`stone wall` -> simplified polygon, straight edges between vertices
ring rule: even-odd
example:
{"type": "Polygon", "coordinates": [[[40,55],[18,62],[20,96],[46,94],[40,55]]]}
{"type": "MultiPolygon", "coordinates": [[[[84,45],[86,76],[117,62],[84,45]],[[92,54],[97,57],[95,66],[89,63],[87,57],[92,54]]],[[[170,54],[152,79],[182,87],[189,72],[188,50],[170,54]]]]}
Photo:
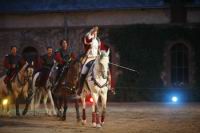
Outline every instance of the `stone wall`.
{"type": "MultiPolygon", "coordinates": [[[[55,49],[59,47],[59,43],[61,39],[66,38],[67,38],[70,45],[71,52],[72,51],[74,51],[77,55],[83,52],[83,46],[82,39],[85,34],[89,31],[89,27],[73,27],[75,28],[70,28],[65,30],[64,28],[37,28],[21,29],[5,30],[1,30],[0,33],[0,75],[4,74],[3,62],[4,56],[10,52],[10,46],[13,45],[17,45],[19,54],[22,54],[23,50],[27,48],[28,47],[32,47],[36,49],[40,55],[44,54],[46,50],[46,46],[51,46],[55,49]]],[[[116,63],[119,62],[119,54],[115,52],[115,47],[110,44],[109,37],[109,28],[100,28],[100,32],[99,35],[101,39],[105,43],[110,46],[112,53],[112,58],[111,60],[116,63]]],[[[112,68],[114,82],[115,81],[117,80],[117,75],[120,73],[117,73],[116,68],[112,68]]]]}
{"type": "Polygon", "coordinates": [[[51,46],[54,48],[58,47],[59,45],[59,40],[63,39],[64,35],[64,30],[62,29],[18,29],[16,30],[1,30],[0,35],[0,73],[2,73],[2,66],[3,60],[5,55],[10,52],[10,47],[11,45],[15,45],[18,47],[18,51],[20,55],[24,49],[28,47],[31,47],[36,48],[39,54],[43,54],[45,52],[46,48],[46,46],[51,46]]]}

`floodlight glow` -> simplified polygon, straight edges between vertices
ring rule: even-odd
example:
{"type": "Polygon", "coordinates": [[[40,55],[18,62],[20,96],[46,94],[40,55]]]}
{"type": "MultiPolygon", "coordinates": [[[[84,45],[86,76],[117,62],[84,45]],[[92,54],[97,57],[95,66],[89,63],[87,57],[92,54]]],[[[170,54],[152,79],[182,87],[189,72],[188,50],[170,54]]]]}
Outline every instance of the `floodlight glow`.
{"type": "Polygon", "coordinates": [[[8,99],[3,99],[2,103],[4,107],[5,106],[8,104],[8,99]]]}
{"type": "Polygon", "coordinates": [[[175,96],[174,95],[171,99],[173,103],[174,101],[174,103],[178,101],[178,98],[175,96]]]}

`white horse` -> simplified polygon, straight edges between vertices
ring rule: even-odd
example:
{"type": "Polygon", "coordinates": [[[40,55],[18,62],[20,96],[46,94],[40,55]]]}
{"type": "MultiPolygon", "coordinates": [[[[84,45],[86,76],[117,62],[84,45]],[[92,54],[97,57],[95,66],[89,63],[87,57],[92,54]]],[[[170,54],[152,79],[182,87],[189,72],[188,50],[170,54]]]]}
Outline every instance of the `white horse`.
{"type": "Polygon", "coordinates": [[[81,94],[82,106],[83,106],[82,121],[83,124],[86,124],[86,116],[85,112],[86,104],[85,100],[88,93],[90,93],[93,99],[92,112],[92,123],[93,127],[101,127],[104,123],[105,116],[106,110],[107,96],[109,80],[109,56],[110,50],[106,51],[108,52],[102,51],[100,51],[95,61],[91,67],[86,78],[83,89],[81,94]],[[101,114],[101,118],[99,112],[99,107],[98,103],[100,97],[101,99],[102,106],[101,104],[102,109],[101,114]]]}
{"type": "Polygon", "coordinates": [[[43,96],[43,103],[45,108],[46,114],[50,115],[54,115],[58,114],[56,112],[54,103],[51,90],[53,86],[53,79],[51,79],[52,73],[56,69],[57,65],[55,62],[51,69],[49,75],[48,80],[47,78],[46,86],[44,87],[39,87],[41,86],[37,87],[36,85],[36,81],[38,78],[40,74],[40,72],[35,73],[33,80],[33,84],[32,85],[34,94],[33,98],[31,102],[31,109],[32,111],[36,109],[38,109],[38,107],[39,107],[42,96],[43,96]],[[50,99],[51,107],[50,107],[51,109],[48,108],[47,103],[48,98],[50,99]]]}

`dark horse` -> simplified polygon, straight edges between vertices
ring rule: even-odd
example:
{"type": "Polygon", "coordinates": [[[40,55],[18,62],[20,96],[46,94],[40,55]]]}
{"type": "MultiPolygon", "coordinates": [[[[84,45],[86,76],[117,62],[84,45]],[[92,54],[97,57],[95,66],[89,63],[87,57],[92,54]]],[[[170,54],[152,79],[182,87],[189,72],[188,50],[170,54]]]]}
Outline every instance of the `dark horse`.
{"type": "Polygon", "coordinates": [[[58,84],[58,85],[53,92],[53,96],[56,108],[57,108],[58,112],[58,116],[61,117],[62,120],[66,120],[66,114],[68,106],[68,104],[69,100],[73,100],[75,102],[76,116],[78,122],[80,121],[79,106],[79,100],[77,99],[73,99],[73,97],[75,94],[80,73],[81,63],[77,60],[72,60],[69,65],[64,69],[63,76],[58,84]],[[62,106],[63,108],[63,113],[61,110],[62,106]]]}

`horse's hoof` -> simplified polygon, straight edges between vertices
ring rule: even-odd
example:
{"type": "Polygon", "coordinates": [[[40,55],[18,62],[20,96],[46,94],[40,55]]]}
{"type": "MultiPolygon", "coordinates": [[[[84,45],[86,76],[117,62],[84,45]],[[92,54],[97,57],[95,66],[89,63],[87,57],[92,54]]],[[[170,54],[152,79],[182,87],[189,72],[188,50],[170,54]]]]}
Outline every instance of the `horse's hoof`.
{"type": "Polygon", "coordinates": [[[91,124],[93,125],[91,126],[96,128],[97,126],[98,125],[94,122],[91,124]]]}
{"type": "Polygon", "coordinates": [[[105,125],[104,124],[104,122],[101,122],[101,126],[105,125]]]}
{"type": "Polygon", "coordinates": [[[97,129],[98,128],[101,128],[102,127],[101,124],[96,124],[97,129]]]}
{"type": "Polygon", "coordinates": [[[86,123],[86,120],[82,120],[82,125],[86,125],[87,121],[86,123]]]}
{"type": "Polygon", "coordinates": [[[81,121],[81,119],[79,118],[77,118],[77,123],[80,123],[81,121]]]}
{"type": "Polygon", "coordinates": [[[63,116],[62,119],[62,121],[65,121],[66,120],[66,116],[63,116]]]}
{"type": "Polygon", "coordinates": [[[60,111],[57,112],[57,117],[62,117],[62,112],[60,111]]]}
{"type": "Polygon", "coordinates": [[[18,112],[17,111],[16,116],[20,117],[20,113],[18,112]]]}
{"type": "Polygon", "coordinates": [[[28,110],[24,110],[22,114],[23,116],[26,115],[27,111],[28,110]]]}
{"type": "Polygon", "coordinates": [[[53,115],[51,113],[47,113],[49,114],[47,115],[51,117],[53,115]]]}
{"type": "Polygon", "coordinates": [[[49,111],[51,110],[47,111],[46,110],[46,114],[49,116],[53,116],[54,115],[53,111],[49,111]]]}
{"type": "Polygon", "coordinates": [[[53,111],[53,116],[56,116],[57,115],[56,111],[53,111]]]}
{"type": "Polygon", "coordinates": [[[51,113],[47,113],[46,111],[45,115],[48,116],[52,116],[51,113]]]}

